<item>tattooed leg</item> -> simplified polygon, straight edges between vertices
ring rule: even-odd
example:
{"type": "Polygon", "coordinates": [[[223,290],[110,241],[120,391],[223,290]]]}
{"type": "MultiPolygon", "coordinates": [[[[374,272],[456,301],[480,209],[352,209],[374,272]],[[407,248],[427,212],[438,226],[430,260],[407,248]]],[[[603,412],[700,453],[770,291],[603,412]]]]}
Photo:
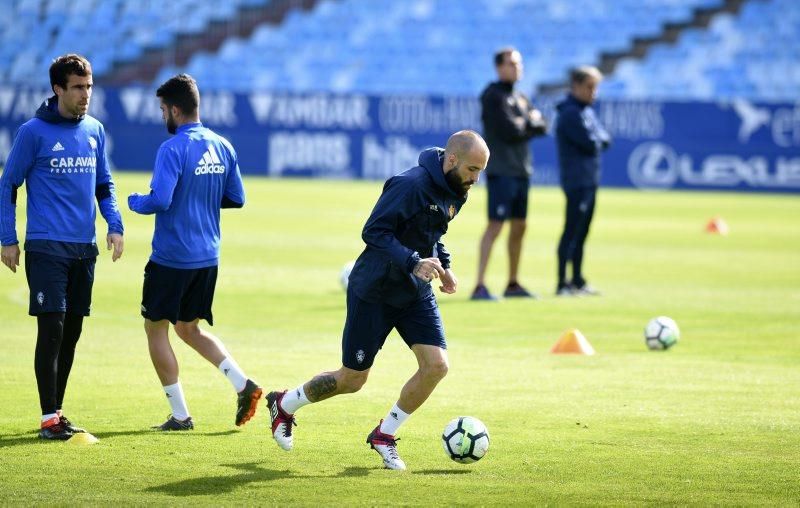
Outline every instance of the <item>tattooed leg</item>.
{"type": "Polygon", "coordinates": [[[335,394],[337,387],[336,377],[331,373],[324,373],[315,377],[304,385],[304,390],[307,397],[311,402],[318,402],[335,394]]]}
{"type": "Polygon", "coordinates": [[[366,381],[369,371],[357,371],[343,367],[334,372],[326,372],[318,375],[304,385],[303,389],[307,397],[310,402],[318,402],[340,394],[351,393],[358,391],[366,381]]]}

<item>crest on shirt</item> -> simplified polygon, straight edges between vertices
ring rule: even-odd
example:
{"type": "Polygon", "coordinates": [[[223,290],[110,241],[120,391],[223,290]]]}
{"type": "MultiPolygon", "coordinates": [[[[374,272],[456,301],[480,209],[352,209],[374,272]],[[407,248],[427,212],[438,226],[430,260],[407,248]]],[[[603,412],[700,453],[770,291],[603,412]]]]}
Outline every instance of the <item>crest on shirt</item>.
{"type": "Polygon", "coordinates": [[[98,149],[97,148],[97,142],[94,137],[92,137],[90,136],[88,140],[90,147],[94,150],[98,149]]]}
{"type": "Polygon", "coordinates": [[[451,203],[448,210],[450,219],[453,219],[454,216],[456,211],[455,206],[452,204],[451,203]]]}

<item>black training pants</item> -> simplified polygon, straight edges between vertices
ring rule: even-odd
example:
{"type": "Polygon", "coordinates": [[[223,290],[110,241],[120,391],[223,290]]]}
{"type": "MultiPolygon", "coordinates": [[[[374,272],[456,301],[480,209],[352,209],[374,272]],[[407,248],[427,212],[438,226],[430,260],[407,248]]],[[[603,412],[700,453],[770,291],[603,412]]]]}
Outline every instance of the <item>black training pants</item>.
{"type": "Polygon", "coordinates": [[[34,364],[42,414],[51,414],[62,408],[66,388],[74,357],[76,345],[80,337],[82,329],[83,316],[79,314],[51,312],[37,315],[38,330],[34,364]]]}
{"type": "Polygon", "coordinates": [[[564,189],[567,202],[564,229],[558,247],[558,272],[559,288],[567,283],[566,274],[567,262],[572,261],[572,284],[578,287],[582,286],[586,283],[582,273],[583,250],[585,241],[588,235],[595,207],[597,187],[583,187],[572,189],[564,189]]]}

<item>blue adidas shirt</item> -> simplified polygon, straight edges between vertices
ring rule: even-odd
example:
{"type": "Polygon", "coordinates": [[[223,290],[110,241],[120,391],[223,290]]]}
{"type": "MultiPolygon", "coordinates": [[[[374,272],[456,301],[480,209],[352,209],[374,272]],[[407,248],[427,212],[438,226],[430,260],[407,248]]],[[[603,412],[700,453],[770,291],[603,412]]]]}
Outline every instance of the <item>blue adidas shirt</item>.
{"type": "Polygon", "coordinates": [[[105,153],[105,132],[101,123],[88,115],[74,119],[64,118],[58,112],[58,98],[54,96],[43,103],[34,117],[19,128],[0,181],[0,243],[5,246],[19,243],[16,232],[16,203],[17,189],[25,182],[27,195],[27,217],[26,250],[39,250],[36,246],[45,246],[47,252],[68,256],[70,251],[86,251],[96,243],[95,224],[96,215],[95,198],[107,223],[109,233],[123,233],[123,226],[116,200],[115,192],[105,153]],[[83,244],[77,250],[73,244],[83,244]]]}
{"type": "Polygon", "coordinates": [[[246,200],[236,153],[228,141],[199,123],[191,123],[178,127],[175,136],[163,143],[157,154],[149,195],[132,194],[128,200],[129,208],[139,214],[156,214],[151,260],[156,263],[177,269],[195,269],[218,265],[220,238],[220,208],[240,208],[246,200]]]}

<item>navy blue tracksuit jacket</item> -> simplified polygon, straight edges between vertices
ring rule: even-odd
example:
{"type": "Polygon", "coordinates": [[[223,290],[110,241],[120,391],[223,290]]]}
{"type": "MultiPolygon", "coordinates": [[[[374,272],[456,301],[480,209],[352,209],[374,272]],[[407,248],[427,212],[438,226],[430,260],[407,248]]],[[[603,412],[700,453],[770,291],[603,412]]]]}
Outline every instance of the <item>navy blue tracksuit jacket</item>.
{"type": "Polygon", "coordinates": [[[557,105],[558,116],[556,130],[560,171],[561,186],[566,190],[591,187],[598,187],[600,179],[600,153],[609,147],[611,140],[609,133],[604,129],[591,106],[580,101],[570,94],[566,99],[557,105]]]}
{"type": "Polygon", "coordinates": [[[466,200],[451,190],[445,179],[442,164],[444,150],[440,148],[429,148],[420,153],[417,166],[388,179],[385,184],[381,195],[363,229],[362,234],[366,247],[357,260],[351,273],[349,283],[359,298],[371,302],[382,302],[395,307],[406,307],[419,298],[427,296],[432,292],[431,285],[413,275],[413,268],[421,258],[438,257],[444,268],[450,268],[450,255],[440,240],[447,231],[449,222],[454,218],[466,200]]]}

